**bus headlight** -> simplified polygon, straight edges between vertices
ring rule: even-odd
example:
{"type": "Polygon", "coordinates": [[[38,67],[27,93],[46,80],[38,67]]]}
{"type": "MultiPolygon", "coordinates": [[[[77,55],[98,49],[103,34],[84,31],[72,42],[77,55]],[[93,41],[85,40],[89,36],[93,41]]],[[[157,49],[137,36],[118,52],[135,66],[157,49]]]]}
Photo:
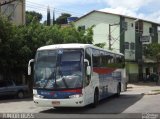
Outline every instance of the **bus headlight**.
{"type": "Polygon", "coordinates": [[[37,94],[37,90],[33,89],[33,94],[36,95],[37,94]]]}
{"type": "Polygon", "coordinates": [[[75,94],[77,95],[72,95],[68,97],[70,98],[79,98],[83,96],[83,94],[75,94]]]}

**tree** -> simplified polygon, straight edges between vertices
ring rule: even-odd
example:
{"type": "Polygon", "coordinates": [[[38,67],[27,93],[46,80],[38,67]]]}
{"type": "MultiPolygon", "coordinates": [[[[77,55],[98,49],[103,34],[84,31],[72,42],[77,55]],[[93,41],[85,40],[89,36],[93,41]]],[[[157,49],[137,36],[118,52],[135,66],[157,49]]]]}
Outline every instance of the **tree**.
{"type": "Polygon", "coordinates": [[[71,14],[66,13],[62,13],[61,16],[60,16],[56,19],[56,23],[59,24],[67,24],[67,18],[72,16],[71,15],[71,14]]]}
{"type": "Polygon", "coordinates": [[[38,13],[34,11],[26,11],[26,25],[30,24],[33,20],[34,19],[38,22],[40,22],[42,19],[42,14],[38,13]]]}
{"type": "Polygon", "coordinates": [[[103,47],[107,44],[103,42],[104,43],[100,43],[94,44],[94,45],[101,48],[105,48],[103,47]]]}
{"type": "Polygon", "coordinates": [[[46,26],[36,21],[38,20],[33,18],[31,22],[27,25],[17,26],[15,26],[10,22],[6,19],[2,17],[0,17],[0,40],[1,38],[0,47],[0,73],[2,72],[6,74],[9,78],[14,77],[9,74],[18,74],[21,79],[22,76],[20,75],[25,74],[27,78],[27,65],[29,60],[35,57],[36,51],[39,47],[46,45],[56,44],[71,43],[92,43],[93,39],[93,34],[92,27],[88,29],[79,31],[72,25],[70,27],[66,27],[64,28],[59,25],[46,26]]]}
{"type": "Polygon", "coordinates": [[[12,63],[10,62],[13,62],[10,57],[11,53],[12,49],[11,51],[11,45],[13,44],[11,44],[14,33],[14,30],[15,26],[14,26],[9,22],[7,18],[2,18],[4,17],[0,16],[0,40],[1,38],[0,47],[0,68],[1,66],[0,70],[7,70],[6,67],[11,66],[13,65],[9,65],[12,63]]]}
{"type": "Polygon", "coordinates": [[[49,22],[51,22],[50,13],[50,8],[48,6],[47,11],[47,24],[49,27],[51,23],[49,22]]]}
{"type": "Polygon", "coordinates": [[[157,56],[160,52],[160,44],[156,43],[153,43],[151,44],[146,45],[145,49],[144,47],[144,55],[149,58],[154,59],[156,59],[157,56]]]}

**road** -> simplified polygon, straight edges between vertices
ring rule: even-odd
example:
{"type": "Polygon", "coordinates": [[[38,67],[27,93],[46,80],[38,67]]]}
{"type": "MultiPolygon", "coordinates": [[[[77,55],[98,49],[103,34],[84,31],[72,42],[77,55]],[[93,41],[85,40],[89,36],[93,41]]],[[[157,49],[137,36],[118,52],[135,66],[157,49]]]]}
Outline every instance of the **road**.
{"type": "MultiPolygon", "coordinates": [[[[137,118],[142,117],[142,114],[150,113],[151,114],[156,113],[156,114],[160,113],[160,94],[154,95],[144,95],[148,92],[152,90],[160,90],[160,86],[148,85],[150,86],[144,85],[129,85],[128,91],[121,93],[121,96],[118,98],[114,96],[104,100],[100,101],[100,104],[95,108],[90,108],[89,106],[82,108],[62,108],[58,109],[50,108],[46,108],[36,107],[33,102],[32,99],[23,99],[19,100],[15,99],[6,99],[8,100],[1,99],[0,102],[0,112],[1,114],[6,113],[34,113],[35,118],[36,117],[47,118],[95,118],[121,118],[137,118]]],[[[160,114],[159,117],[160,119],[160,114]]]]}

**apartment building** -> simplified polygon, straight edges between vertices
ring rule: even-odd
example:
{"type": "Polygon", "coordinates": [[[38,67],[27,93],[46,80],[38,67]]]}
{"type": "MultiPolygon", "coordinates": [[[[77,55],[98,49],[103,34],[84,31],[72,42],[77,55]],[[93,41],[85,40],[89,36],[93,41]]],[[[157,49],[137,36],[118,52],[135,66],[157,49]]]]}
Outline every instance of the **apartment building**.
{"type": "Polygon", "coordinates": [[[147,44],[155,42],[153,43],[160,43],[160,32],[158,32],[158,28],[160,24],[150,21],[133,17],[117,14],[110,13],[99,11],[92,11],[87,14],[83,16],[76,21],[75,22],[75,26],[78,28],[85,29],[90,27],[94,25],[93,32],[94,33],[93,38],[94,44],[102,43],[106,44],[104,48],[109,49],[111,49],[116,52],[120,52],[124,54],[125,55],[126,69],[128,76],[130,81],[134,81],[141,80],[148,74],[149,74],[153,73],[157,71],[156,62],[150,59],[146,59],[143,55],[143,49],[146,43],[147,44]]]}
{"type": "Polygon", "coordinates": [[[0,0],[0,13],[4,16],[6,17],[11,21],[17,25],[20,25],[25,24],[25,0],[0,0]]]}

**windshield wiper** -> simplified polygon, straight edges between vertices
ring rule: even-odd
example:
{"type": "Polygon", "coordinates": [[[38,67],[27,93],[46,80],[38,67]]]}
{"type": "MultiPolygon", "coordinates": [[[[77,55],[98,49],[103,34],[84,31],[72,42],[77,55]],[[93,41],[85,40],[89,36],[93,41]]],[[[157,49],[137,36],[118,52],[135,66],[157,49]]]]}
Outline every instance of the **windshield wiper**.
{"type": "Polygon", "coordinates": [[[45,88],[48,84],[49,80],[54,79],[52,80],[56,80],[55,73],[56,72],[52,72],[50,76],[48,78],[44,79],[48,81],[44,84],[43,88],[45,88]]]}
{"type": "Polygon", "coordinates": [[[66,81],[64,77],[62,77],[62,81],[63,81],[66,87],[67,89],[68,87],[68,83],[67,85],[66,81]]]}

